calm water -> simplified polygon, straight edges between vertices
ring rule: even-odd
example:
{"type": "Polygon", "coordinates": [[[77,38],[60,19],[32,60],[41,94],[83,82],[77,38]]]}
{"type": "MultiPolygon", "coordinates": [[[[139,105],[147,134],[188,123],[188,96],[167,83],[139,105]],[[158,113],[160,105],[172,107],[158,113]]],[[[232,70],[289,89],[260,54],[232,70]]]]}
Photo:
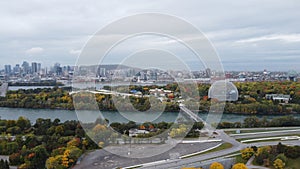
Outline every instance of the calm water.
{"type": "MultiPolygon", "coordinates": [[[[128,83],[122,82],[124,83],[119,82],[113,83],[113,82],[111,83],[90,83],[78,84],[74,83],[73,85],[76,87],[96,87],[97,90],[101,89],[105,86],[116,86],[129,85],[130,83],[129,81],[128,83]]],[[[21,89],[25,89],[25,90],[29,89],[46,88],[52,88],[55,86],[9,86],[8,89],[9,90],[15,91],[21,89]]],[[[144,86],[152,85],[152,83],[132,83],[133,85],[137,85],[144,86]]],[[[153,83],[153,85],[163,86],[169,83],[153,83]]],[[[66,85],[64,86],[58,86],[61,87],[68,87],[72,85],[66,85]]]]}
{"type": "MultiPolygon", "coordinates": [[[[102,114],[98,111],[81,111],[76,113],[75,111],[63,110],[38,109],[34,109],[12,108],[6,108],[0,107],[0,115],[1,119],[10,119],[14,120],[21,116],[27,117],[31,122],[35,122],[37,118],[49,118],[53,120],[56,118],[60,119],[61,121],[74,120],[78,120],[78,116],[81,121],[86,122],[93,122],[99,117],[103,117],[107,119],[111,122],[127,122],[130,120],[140,122],[148,121],[161,122],[161,121],[172,122],[177,118],[178,114],[179,113],[171,112],[159,114],[141,112],[135,113],[128,112],[124,113],[112,112],[102,112],[102,114]],[[129,117],[130,115],[130,119],[126,119],[129,117]]],[[[227,114],[223,114],[222,121],[235,122],[242,122],[248,115],[227,114]]],[[[204,119],[205,119],[208,114],[202,113],[198,115],[204,119]]],[[[268,115],[270,116],[265,116],[269,119],[279,116],[272,115],[268,115]]],[[[300,119],[300,115],[293,115],[296,116],[300,119]]],[[[258,117],[262,117],[260,114],[258,117]]]]}

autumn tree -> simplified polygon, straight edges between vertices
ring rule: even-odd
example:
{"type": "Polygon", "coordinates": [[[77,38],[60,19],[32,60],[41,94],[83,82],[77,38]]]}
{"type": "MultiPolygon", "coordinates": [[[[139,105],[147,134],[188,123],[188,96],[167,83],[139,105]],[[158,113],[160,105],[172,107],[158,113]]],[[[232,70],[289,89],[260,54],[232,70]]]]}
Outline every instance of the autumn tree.
{"type": "Polygon", "coordinates": [[[60,169],[65,168],[62,164],[62,155],[56,155],[58,156],[48,158],[46,162],[46,168],[49,169],[60,169]]]}
{"type": "Polygon", "coordinates": [[[174,138],[178,137],[182,137],[185,136],[186,132],[187,134],[188,128],[185,124],[180,124],[178,128],[172,128],[170,132],[170,137],[174,138]]]}
{"type": "Polygon", "coordinates": [[[277,169],[284,169],[285,168],[285,164],[281,159],[277,158],[273,163],[274,167],[277,169]]]}
{"type": "Polygon", "coordinates": [[[31,164],[33,168],[38,168],[36,169],[44,168],[45,166],[46,159],[48,158],[48,154],[46,149],[43,145],[39,145],[32,149],[32,153],[28,156],[30,156],[30,158],[29,158],[31,163],[29,164],[31,164]],[[32,155],[31,157],[30,155],[32,154],[32,155]]]}
{"type": "Polygon", "coordinates": [[[233,165],[232,169],[248,169],[246,165],[242,163],[238,163],[234,165],[233,165]]]}
{"type": "Polygon", "coordinates": [[[248,160],[255,154],[255,150],[254,152],[253,148],[245,148],[245,149],[241,151],[242,157],[243,159],[248,160]]]}
{"type": "Polygon", "coordinates": [[[215,162],[213,162],[210,166],[210,168],[208,169],[224,169],[224,167],[221,163],[215,162]]]}

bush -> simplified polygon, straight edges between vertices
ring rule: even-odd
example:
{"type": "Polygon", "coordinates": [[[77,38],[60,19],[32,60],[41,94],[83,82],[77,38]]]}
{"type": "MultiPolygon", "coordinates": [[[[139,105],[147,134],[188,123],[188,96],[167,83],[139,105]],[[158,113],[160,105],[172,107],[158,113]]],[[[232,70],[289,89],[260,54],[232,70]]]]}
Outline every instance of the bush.
{"type": "Polygon", "coordinates": [[[242,158],[246,160],[248,160],[255,154],[255,150],[254,152],[253,148],[246,148],[240,152],[242,153],[242,158]]]}
{"type": "Polygon", "coordinates": [[[287,162],[287,158],[283,153],[278,155],[277,155],[276,159],[280,159],[281,160],[285,163],[287,162]]]}

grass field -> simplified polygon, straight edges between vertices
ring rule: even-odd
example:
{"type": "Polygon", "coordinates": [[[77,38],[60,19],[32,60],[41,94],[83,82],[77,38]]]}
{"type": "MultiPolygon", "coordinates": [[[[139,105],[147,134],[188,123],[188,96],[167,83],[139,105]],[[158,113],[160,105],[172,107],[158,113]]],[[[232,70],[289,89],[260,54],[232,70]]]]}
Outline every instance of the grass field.
{"type": "Polygon", "coordinates": [[[190,156],[185,157],[183,158],[188,158],[200,155],[209,153],[218,151],[230,148],[232,147],[232,144],[228,143],[224,143],[218,147],[208,151],[200,153],[197,153],[190,156]]]}

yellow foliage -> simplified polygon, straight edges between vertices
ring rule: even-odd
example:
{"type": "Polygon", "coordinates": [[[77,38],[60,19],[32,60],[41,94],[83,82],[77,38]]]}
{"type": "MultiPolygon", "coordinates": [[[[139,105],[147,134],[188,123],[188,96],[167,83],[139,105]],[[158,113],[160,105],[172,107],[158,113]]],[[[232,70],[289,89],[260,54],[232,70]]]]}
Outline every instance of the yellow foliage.
{"type": "Polygon", "coordinates": [[[93,132],[98,133],[102,131],[106,130],[106,126],[99,124],[97,124],[92,130],[93,132]]]}
{"type": "Polygon", "coordinates": [[[104,142],[99,142],[98,145],[100,148],[103,148],[104,144],[104,142]]]}
{"type": "Polygon", "coordinates": [[[224,167],[221,163],[215,162],[213,162],[210,166],[210,168],[208,169],[224,169],[224,167]]]}
{"type": "Polygon", "coordinates": [[[46,168],[49,169],[55,169],[59,168],[60,165],[61,167],[62,159],[62,155],[58,155],[54,157],[49,157],[46,162],[46,168]]]}
{"type": "Polygon", "coordinates": [[[284,169],[285,167],[285,163],[280,159],[276,159],[273,164],[276,169],[284,169]]]}
{"type": "Polygon", "coordinates": [[[188,128],[187,129],[186,125],[182,124],[178,127],[180,128],[172,128],[170,132],[170,137],[174,138],[177,137],[181,137],[185,135],[188,131],[187,132],[188,128]]]}
{"type": "Polygon", "coordinates": [[[231,168],[234,169],[248,169],[246,165],[242,163],[238,163],[236,164],[231,168]]]}
{"type": "Polygon", "coordinates": [[[246,160],[250,159],[254,154],[256,152],[252,149],[254,148],[245,148],[245,149],[241,151],[242,155],[242,158],[246,160]]]}
{"type": "Polygon", "coordinates": [[[68,167],[69,165],[69,160],[70,150],[65,150],[64,154],[62,158],[62,164],[64,167],[68,167]]]}

